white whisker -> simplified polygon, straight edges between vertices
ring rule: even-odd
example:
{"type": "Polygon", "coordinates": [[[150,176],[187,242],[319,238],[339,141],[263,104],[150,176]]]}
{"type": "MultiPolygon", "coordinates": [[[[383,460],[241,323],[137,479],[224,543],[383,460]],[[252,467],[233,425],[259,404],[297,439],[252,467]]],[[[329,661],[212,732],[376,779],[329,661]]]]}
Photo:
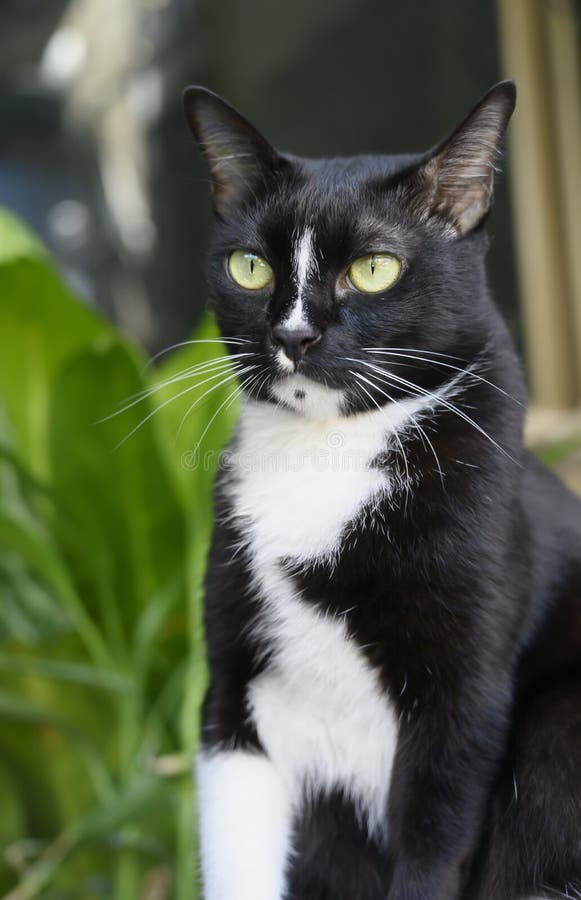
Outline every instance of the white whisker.
{"type": "Polygon", "coordinates": [[[145,395],[169,385],[190,375],[196,374],[222,366],[226,366],[234,360],[240,360],[244,358],[258,355],[253,351],[232,354],[224,355],[200,362],[176,373],[167,379],[139,392],[134,396],[145,395]]]}
{"type": "MultiPolygon", "coordinates": [[[[354,375],[363,391],[367,394],[379,410],[381,407],[375,400],[375,399],[360,382],[362,380],[369,384],[380,393],[387,397],[387,399],[394,403],[393,398],[389,397],[389,395],[381,390],[364,376],[362,374],[354,372],[350,370],[350,374],[354,375]]],[[[396,430],[394,430],[393,435],[397,442],[401,451],[403,457],[406,474],[406,483],[405,487],[406,493],[406,505],[407,503],[407,497],[411,484],[411,480],[407,458],[404,446],[396,430]]]]}
{"type": "Polygon", "coordinates": [[[259,378],[262,372],[257,373],[259,374],[253,376],[251,375],[241,384],[235,388],[221,404],[214,413],[205,427],[200,437],[197,441],[195,446],[194,451],[198,451],[206,434],[220,412],[226,407],[226,410],[235,401],[250,383],[259,378]]]}
{"type": "MultiPolygon", "coordinates": [[[[450,411],[457,415],[468,424],[485,437],[496,449],[513,462],[518,465],[518,461],[514,459],[511,454],[496,441],[473,419],[443,397],[442,394],[435,394],[404,378],[381,368],[373,365],[362,360],[352,360],[384,375],[393,382],[406,386],[412,391],[422,396],[433,399],[435,405],[441,404],[450,411]]],[[[454,382],[459,380],[460,376],[456,375],[448,385],[448,389],[454,386],[454,382]]]]}
{"type": "Polygon", "coordinates": [[[440,366],[472,377],[498,391],[509,399],[521,406],[523,405],[519,400],[499,386],[480,375],[473,370],[473,366],[477,364],[476,361],[462,369],[457,366],[437,360],[433,359],[426,355],[420,356],[411,356],[407,353],[393,351],[393,350],[373,348],[361,348],[367,352],[406,358],[415,361],[425,362],[429,364],[440,366]]]}
{"type": "Polygon", "coordinates": [[[229,344],[236,345],[251,344],[256,342],[246,338],[238,337],[240,338],[229,338],[199,339],[187,340],[175,343],[165,348],[154,355],[148,362],[145,368],[149,368],[155,361],[172,350],[187,346],[201,344],[229,344]]]}
{"type": "MultiPolygon", "coordinates": [[[[425,439],[434,457],[442,485],[444,488],[444,475],[439,458],[432,442],[424,429],[420,424],[415,416],[409,413],[410,424],[418,430],[423,441],[425,439]]],[[[403,409],[403,406],[397,400],[386,393],[382,392],[376,384],[375,388],[386,396],[390,401],[394,403],[399,407],[403,409]]],[[[376,377],[376,380],[381,380],[385,385],[390,383],[376,377]]]]}
{"type": "MultiPolygon", "coordinates": [[[[180,434],[185,423],[192,410],[207,396],[214,391],[233,378],[237,378],[244,374],[257,368],[257,364],[252,364],[252,365],[240,368],[239,368],[217,384],[212,386],[193,402],[186,411],[180,423],[176,437],[180,434]]],[[[182,392],[187,393],[188,391],[182,392]]]]}
{"type": "Polygon", "coordinates": [[[460,362],[465,363],[469,362],[464,358],[449,354],[433,351],[426,351],[415,348],[411,348],[391,347],[387,348],[379,347],[363,347],[361,349],[367,352],[388,352],[413,353],[420,353],[423,355],[429,354],[431,356],[435,356],[454,360],[460,362]]]}
{"type": "Polygon", "coordinates": [[[241,353],[226,357],[218,357],[214,360],[201,363],[184,370],[169,378],[148,388],[146,388],[127,398],[126,404],[95,423],[100,424],[122,414],[143,400],[179,381],[187,380],[199,374],[206,374],[210,372],[226,371],[232,364],[232,360],[257,355],[253,353],[241,353]]]}
{"type": "MultiPolygon", "coordinates": [[[[200,386],[221,376],[224,372],[220,372],[190,386],[182,391],[163,402],[161,405],[157,406],[143,419],[116,445],[115,449],[119,449],[128,439],[158,412],[172,402],[173,402],[186,394],[200,387],[200,386]]],[[[228,374],[227,379],[235,377],[238,371],[228,374]]],[[[219,387],[222,382],[212,388],[219,387]]]]}
{"type": "MultiPolygon", "coordinates": [[[[255,395],[258,400],[260,393],[260,392],[269,378],[271,374],[268,370],[267,370],[266,374],[262,381],[260,382],[256,388],[255,395]]],[[[252,396],[252,392],[251,391],[250,396],[252,396]]]]}

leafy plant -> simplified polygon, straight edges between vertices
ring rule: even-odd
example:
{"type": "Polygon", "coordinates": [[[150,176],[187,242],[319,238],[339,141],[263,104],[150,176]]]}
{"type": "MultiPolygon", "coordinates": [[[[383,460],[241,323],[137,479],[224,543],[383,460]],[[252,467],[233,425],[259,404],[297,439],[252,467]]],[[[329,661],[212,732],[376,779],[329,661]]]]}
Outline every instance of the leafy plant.
{"type": "Polygon", "coordinates": [[[39,897],[193,900],[196,896],[195,809],[191,770],[198,734],[198,714],[205,683],[201,612],[201,581],[211,525],[211,484],[219,450],[230,431],[234,409],[227,367],[208,362],[225,354],[211,319],[205,321],[195,343],[183,346],[155,369],[112,326],[78,301],[61,282],[41,246],[12,216],[0,210],[0,809],[0,891],[11,900],[39,897]],[[213,418],[204,438],[205,457],[201,461],[190,451],[213,418]],[[201,371],[210,385],[194,387],[201,371]]]}

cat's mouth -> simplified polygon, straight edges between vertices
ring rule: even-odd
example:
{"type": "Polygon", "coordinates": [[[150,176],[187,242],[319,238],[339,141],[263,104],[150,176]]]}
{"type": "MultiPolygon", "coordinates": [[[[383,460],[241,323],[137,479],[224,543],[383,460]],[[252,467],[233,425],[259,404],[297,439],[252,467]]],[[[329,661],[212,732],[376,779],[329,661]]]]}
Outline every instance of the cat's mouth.
{"type": "Polygon", "coordinates": [[[332,387],[339,386],[334,383],[336,376],[327,366],[323,366],[320,362],[313,360],[309,355],[294,359],[290,359],[284,351],[278,350],[274,355],[274,368],[280,380],[284,380],[295,375],[299,375],[323,386],[332,387]]]}

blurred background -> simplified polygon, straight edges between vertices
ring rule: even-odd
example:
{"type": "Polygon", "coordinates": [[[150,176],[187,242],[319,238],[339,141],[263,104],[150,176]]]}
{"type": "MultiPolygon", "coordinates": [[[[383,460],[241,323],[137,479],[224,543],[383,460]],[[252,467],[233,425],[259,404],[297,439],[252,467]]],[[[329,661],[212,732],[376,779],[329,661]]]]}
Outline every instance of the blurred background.
{"type": "Polygon", "coordinates": [[[485,0],[468,8],[461,0],[442,0],[438,3],[337,0],[332,5],[295,0],[291,16],[280,4],[258,0],[246,4],[236,0],[2,0],[0,7],[0,111],[3,127],[0,155],[0,201],[20,214],[42,235],[68,278],[87,302],[95,304],[149,350],[156,351],[188,335],[204,310],[203,254],[210,222],[206,173],[184,126],[179,97],[185,83],[200,82],[227,96],[281,148],[312,155],[425,149],[443,136],[493,82],[508,75],[518,80],[519,98],[504,175],[500,182],[492,228],[491,279],[500,303],[527,358],[534,401],[543,407],[572,408],[581,402],[581,258],[576,250],[581,244],[581,98],[579,54],[580,0],[485,0]]]}
{"type": "Polygon", "coordinates": [[[331,5],[296,0],[289,15],[279,4],[263,0],[2,0],[0,7],[0,110],[3,126],[0,154],[0,202],[15,210],[43,236],[67,277],[87,302],[95,304],[150,351],[157,351],[189,334],[205,308],[203,257],[209,225],[209,201],[205,170],[184,125],[180,94],[186,83],[201,82],[228,97],[281,148],[308,155],[409,151],[427,148],[448,132],[492,83],[508,75],[517,78],[519,93],[505,175],[500,181],[492,228],[491,278],[497,296],[528,359],[534,399],[545,407],[570,407],[581,402],[581,373],[576,361],[581,347],[581,170],[580,3],[573,0],[485,0],[468,8],[461,0],[401,4],[371,0],[337,0],[331,5]]]}
{"type": "MultiPolygon", "coordinates": [[[[0,204],[26,223],[49,249],[53,263],[12,217],[0,219],[0,602],[0,806],[6,811],[0,829],[0,887],[10,899],[100,897],[189,900],[197,895],[189,759],[195,747],[197,712],[204,679],[199,620],[199,581],[210,522],[211,471],[186,472],[179,455],[209,418],[192,416],[177,448],[174,434],[188,405],[178,402],[150,421],[147,404],[167,395],[143,368],[148,356],[189,337],[197,327],[213,342],[212,325],[205,319],[204,254],[211,222],[208,176],[182,117],[181,92],[186,83],[201,83],[224,95],[282,149],[310,156],[424,150],[446,135],[495,81],[513,76],[519,95],[491,221],[490,280],[526,362],[532,401],[528,437],[575,487],[581,487],[581,0],[437,0],[335,0],[331,3],[296,0],[291,5],[265,0],[0,0],[0,204]],[[134,390],[143,392],[146,413],[129,408],[124,422],[89,432],[87,423],[107,414],[134,390]],[[140,425],[137,437],[113,457],[110,447],[140,425]]],[[[214,353],[187,348],[154,374],[171,382],[187,366],[209,366],[214,353]]],[[[231,395],[220,389],[210,397],[210,411],[230,410],[231,395]]],[[[208,436],[217,447],[225,438],[232,416],[208,436]]]]}

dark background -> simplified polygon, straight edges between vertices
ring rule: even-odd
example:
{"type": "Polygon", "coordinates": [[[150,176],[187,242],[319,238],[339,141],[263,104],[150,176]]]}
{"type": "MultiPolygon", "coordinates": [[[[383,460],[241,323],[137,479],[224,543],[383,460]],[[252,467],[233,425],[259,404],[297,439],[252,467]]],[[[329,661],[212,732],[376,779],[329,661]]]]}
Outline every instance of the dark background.
{"type": "MultiPolygon", "coordinates": [[[[207,174],[182,118],[181,91],[185,84],[199,81],[220,93],[241,110],[280,148],[311,156],[424,150],[449,132],[493,82],[501,78],[494,1],[354,0],[276,2],[267,0],[119,0],[118,8],[129,8],[133,29],[124,70],[109,76],[108,95],[99,94],[99,79],[94,77],[95,105],[119,103],[126,118],[139,115],[144,166],[142,185],[155,236],[143,246],[128,245],[107,201],[100,120],[88,110],[71,117],[70,98],[76,78],[56,85],[42,73],[48,44],[76,3],[63,0],[0,0],[0,202],[21,214],[45,238],[66,274],[80,292],[153,352],[190,334],[206,305],[203,258],[211,219],[207,174]]],[[[499,302],[519,335],[517,297],[505,161],[492,220],[491,280],[499,302]]],[[[99,28],[115,30],[116,22],[105,11],[99,28]]]]}

